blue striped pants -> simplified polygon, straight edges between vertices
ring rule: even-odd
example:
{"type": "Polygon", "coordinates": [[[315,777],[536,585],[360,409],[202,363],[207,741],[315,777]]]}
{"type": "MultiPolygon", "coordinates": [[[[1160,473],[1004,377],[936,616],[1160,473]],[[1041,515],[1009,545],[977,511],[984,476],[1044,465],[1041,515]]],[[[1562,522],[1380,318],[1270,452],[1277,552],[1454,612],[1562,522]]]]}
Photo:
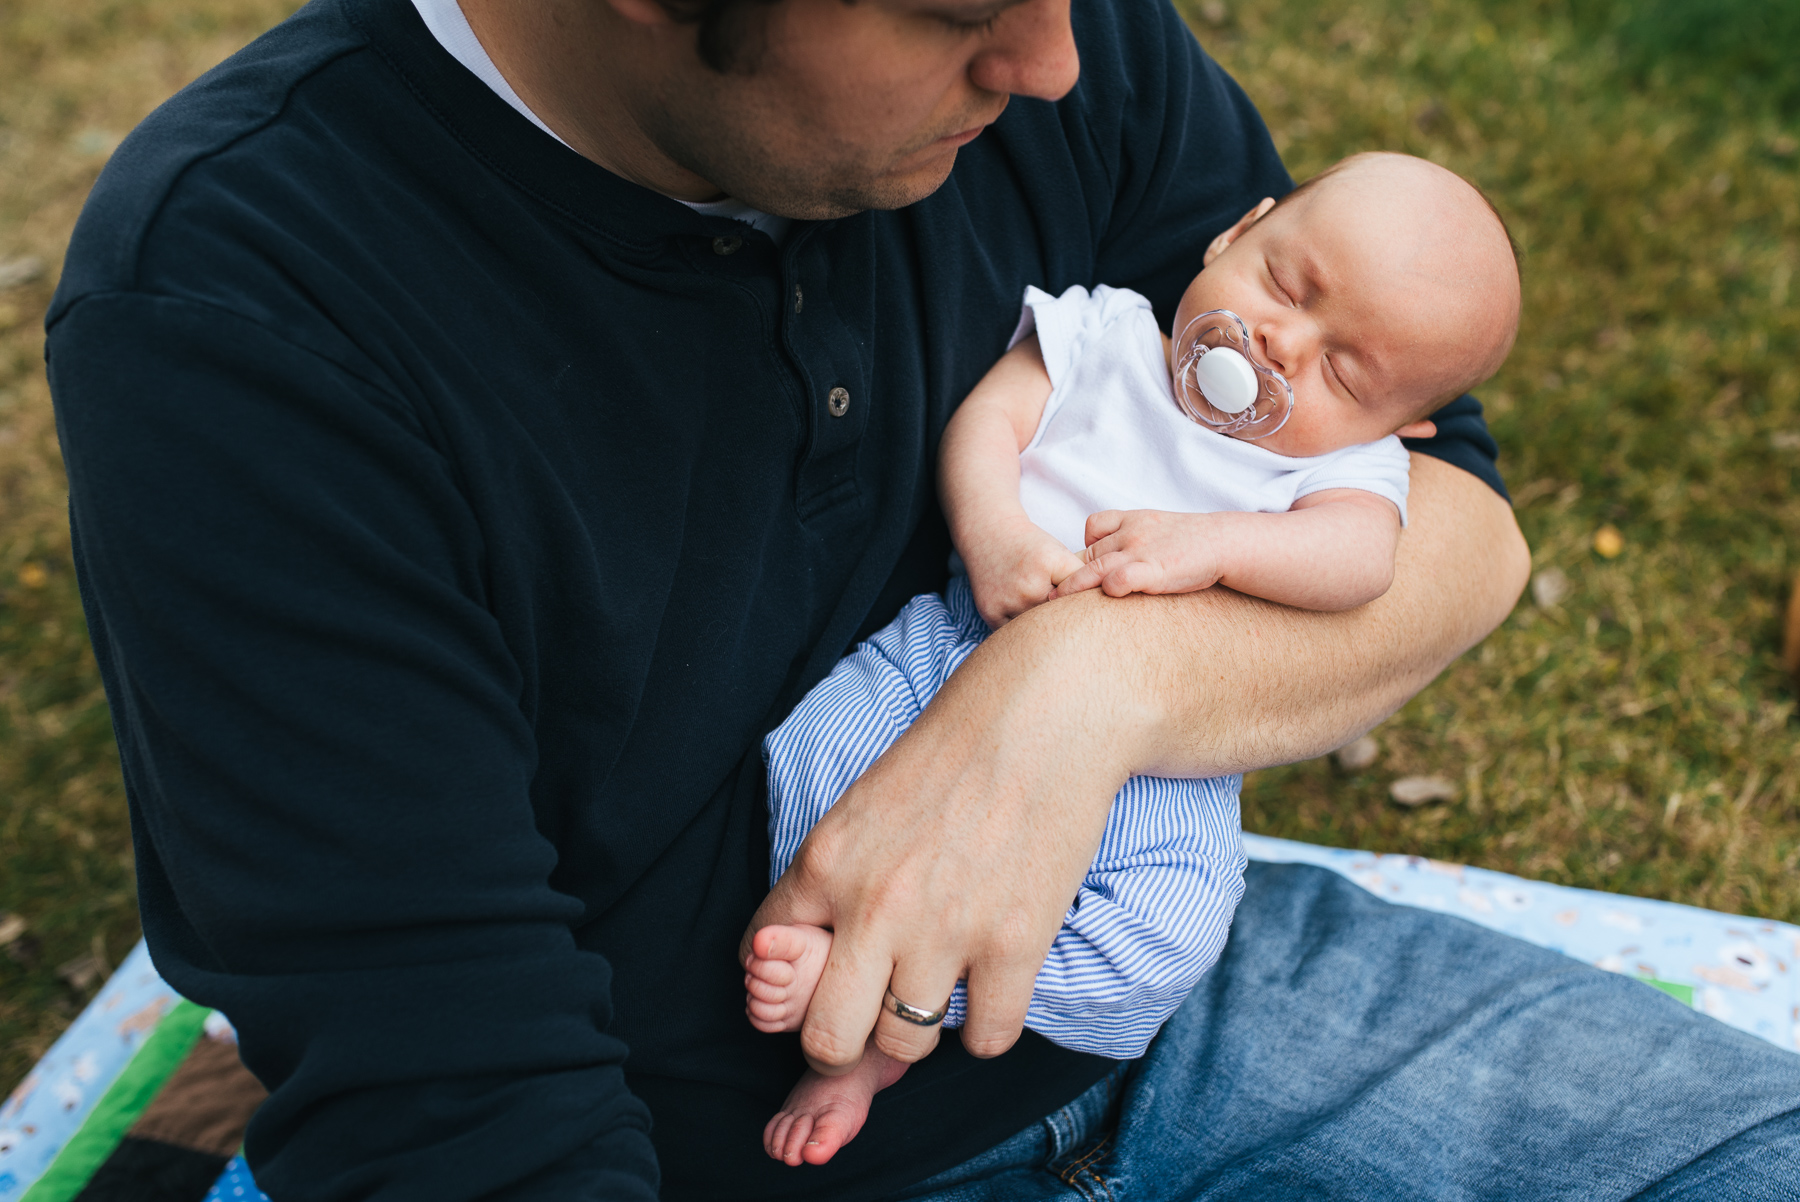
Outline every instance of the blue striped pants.
{"type": "MultiPolygon", "coordinates": [[[[1096,857],[1038,976],[1026,1023],[1034,1030],[1067,1048],[1117,1058],[1136,1058],[1218,958],[1245,885],[1238,800],[1241,776],[1202,779],[1132,777],[1117,794],[1096,857]]],[[[769,779],[771,883],[786,869],[811,827],[920,714],[944,682],[988,634],[965,577],[957,576],[942,597],[932,593],[914,598],[893,622],[842,660],[763,743],[769,779]]],[[[960,983],[950,1001],[946,1026],[960,1026],[966,1000],[960,983]]]]}

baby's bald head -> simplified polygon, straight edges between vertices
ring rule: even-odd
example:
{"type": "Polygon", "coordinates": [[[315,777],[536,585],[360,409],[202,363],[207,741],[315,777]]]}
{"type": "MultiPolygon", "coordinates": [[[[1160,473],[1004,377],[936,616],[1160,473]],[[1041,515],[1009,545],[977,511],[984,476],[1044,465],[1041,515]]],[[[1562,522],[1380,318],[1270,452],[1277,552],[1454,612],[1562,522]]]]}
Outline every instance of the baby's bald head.
{"type": "Polygon", "coordinates": [[[1296,404],[1279,433],[1261,436],[1261,445],[1284,455],[1313,455],[1407,430],[1448,401],[1496,372],[1512,346],[1519,324],[1520,290],[1516,253],[1499,215],[1477,189],[1446,169],[1408,155],[1378,153],[1353,156],[1301,186],[1279,203],[1266,199],[1213,241],[1205,255],[1206,268],[1192,281],[1177,308],[1170,362],[1193,351],[1195,318],[1226,309],[1243,321],[1251,356],[1289,382],[1296,404]]]}
{"type": "Polygon", "coordinates": [[[1521,293],[1516,248],[1497,210],[1478,189],[1454,173],[1424,159],[1396,153],[1376,152],[1353,155],[1305,182],[1277,206],[1310,223],[1323,223],[1359,241],[1394,286],[1395,318],[1406,323],[1416,352],[1421,384],[1432,396],[1417,416],[1492,376],[1504,361],[1518,332],[1521,293]]]}

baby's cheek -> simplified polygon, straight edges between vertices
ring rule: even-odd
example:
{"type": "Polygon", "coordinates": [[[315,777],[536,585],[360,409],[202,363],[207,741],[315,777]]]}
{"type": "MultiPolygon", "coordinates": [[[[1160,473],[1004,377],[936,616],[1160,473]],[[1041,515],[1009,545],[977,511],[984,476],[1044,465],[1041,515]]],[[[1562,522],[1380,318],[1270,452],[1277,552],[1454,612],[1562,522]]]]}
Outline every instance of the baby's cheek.
{"type": "Polygon", "coordinates": [[[1297,458],[1321,455],[1356,444],[1374,441],[1392,431],[1385,429],[1373,429],[1368,414],[1354,408],[1349,411],[1333,397],[1297,396],[1292,416],[1280,431],[1257,444],[1276,453],[1297,458]]]}
{"type": "Polygon", "coordinates": [[[1322,452],[1313,449],[1319,440],[1320,427],[1329,423],[1322,423],[1317,409],[1302,399],[1297,399],[1295,407],[1288,421],[1276,432],[1260,440],[1243,439],[1274,453],[1292,457],[1305,457],[1322,452]]]}

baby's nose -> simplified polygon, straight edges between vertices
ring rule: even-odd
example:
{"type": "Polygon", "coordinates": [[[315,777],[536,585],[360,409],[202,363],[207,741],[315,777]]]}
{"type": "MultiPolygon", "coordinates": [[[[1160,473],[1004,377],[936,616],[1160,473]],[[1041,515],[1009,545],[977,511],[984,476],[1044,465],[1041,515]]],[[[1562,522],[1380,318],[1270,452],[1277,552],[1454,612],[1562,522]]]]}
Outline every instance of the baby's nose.
{"type": "Polygon", "coordinates": [[[1316,340],[1310,329],[1310,323],[1285,316],[1260,321],[1252,336],[1266,365],[1290,379],[1295,377],[1315,351],[1316,340]]]}

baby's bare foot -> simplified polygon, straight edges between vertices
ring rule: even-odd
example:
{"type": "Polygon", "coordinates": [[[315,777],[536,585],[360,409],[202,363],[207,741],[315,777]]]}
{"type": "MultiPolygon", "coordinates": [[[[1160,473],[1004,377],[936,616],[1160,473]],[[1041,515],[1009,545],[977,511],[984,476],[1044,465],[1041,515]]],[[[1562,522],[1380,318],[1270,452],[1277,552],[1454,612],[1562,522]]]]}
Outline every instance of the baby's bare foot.
{"type": "Polygon", "coordinates": [[[821,1165],[829,1161],[840,1148],[855,1138],[865,1121],[874,1095],[899,1079],[908,1066],[878,1051],[871,1041],[858,1065],[849,1074],[829,1078],[809,1069],[793,1089],[780,1112],[765,1126],[764,1141],[767,1154],[793,1167],[806,1163],[821,1165]]]}
{"type": "Polygon", "coordinates": [[[832,933],[822,928],[802,925],[773,925],[760,929],[752,939],[752,952],[746,965],[747,1012],[754,1028],[767,1033],[799,1030],[831,949],[832,933]]]}

